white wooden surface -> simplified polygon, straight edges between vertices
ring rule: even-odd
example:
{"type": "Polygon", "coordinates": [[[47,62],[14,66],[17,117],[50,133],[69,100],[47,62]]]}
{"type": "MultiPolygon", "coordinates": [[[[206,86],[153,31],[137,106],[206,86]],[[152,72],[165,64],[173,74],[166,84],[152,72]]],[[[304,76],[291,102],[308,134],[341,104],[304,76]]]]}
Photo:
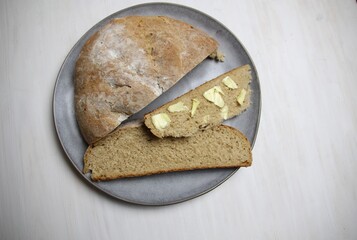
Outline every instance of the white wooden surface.
{"type": "Polygon", "coordinates": [[[263,105],[260,128],[254,151],[254,165],[250,168],[241,170],[225,183],[210,193],[185,203],[164,207],[142,207],[123,203],[108,197],[92,188],[77,175],[63,153],[57,139],[52,118],[52,95],[57,73],[67,53],[84,32],[101,19],[116,11],[143,2],[139,1],[61,1],[47,0],[37,1],[1,0],[0,8],[0,239],[207,239],[357,239],[357,54],[357,3],[352,0],[330,0],[314,1],[302,0],[178,1],[178,3],[196,8],[214,17],[231,29],[246,47],[256,64],[261,82],[263,105]]]}

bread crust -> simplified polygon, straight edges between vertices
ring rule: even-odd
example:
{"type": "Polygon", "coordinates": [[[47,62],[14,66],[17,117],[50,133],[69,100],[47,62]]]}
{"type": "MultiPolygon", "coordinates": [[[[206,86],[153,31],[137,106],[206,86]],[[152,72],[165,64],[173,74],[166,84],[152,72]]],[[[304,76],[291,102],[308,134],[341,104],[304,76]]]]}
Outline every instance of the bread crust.
{"type": "Polygon", "coordinates": [[[74,83],[75,87],[75,108],[78,125],[86,142],[90,144],[105,136],[112,131],[131,115],[139,111],[168,89],[209,55],[217,49],[218,43],[206,34],[186,23],[165,16],[130,16],[122,18],[114,19],[93,35],[85,44],[81,51],[76,63],[74,83]]]}

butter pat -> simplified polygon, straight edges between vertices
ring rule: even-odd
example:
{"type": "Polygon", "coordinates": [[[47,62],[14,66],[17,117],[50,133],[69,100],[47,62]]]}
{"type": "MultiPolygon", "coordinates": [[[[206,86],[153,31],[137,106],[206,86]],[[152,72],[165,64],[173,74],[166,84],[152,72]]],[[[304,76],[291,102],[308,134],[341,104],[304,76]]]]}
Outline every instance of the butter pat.
{"type": "Polygon", "coordinates": [[[166,113],[159,113],[161,114],[157,114],[151,117],[152,121],[152,122],[156,129],[160,130],[161,131],[169,126],[171,121],[169,117],[166,113]]]}
{"type": "Polygon", "coordinates": [[[244,89],[243,88],[237,97],[237,100],[239,104],[239,105],[243,105],[243,103],[244,103],[247,91],[244,89]]]}
{"type": "Polygon", "coordinates": [[[200,103],[200,101],[196,99],[192,99],[192,103],[191,116],[192,117],[195,115],[197,108],[200,103]]]}
{"type": "Polygon", "coordinates": [[[204,98],[205,98],[209,101],[214,103],[217,106],[221,108],[225,105],[224,101],[221,95],[221,94],[224,95],[223,91],[222,90],[219,86],[216,86],[208,90],[203,93],[204,98]]]}
{"type": "Polygon", "coordinates": [[[220,114],[223,119],[226,120],[228,117],[228,111],[229,109],[227,105],[225,106],[221,109],[221,110],[220,114]]]}
{"type": "Polygon", "coordinates": [[[225,95],[220,86],[215,86],[213,87],[214,91],[215,91],[223,95],[225,95]]]}
{"type": "Polygon", "coordinates": [[[226,76],[222,81],[224,84],[225,85],[229,88],[232,89],[237,89],[238,87],[236,83],[228,76],[226,76]]]}
{"type": "Polygon", "coordinates": [[[187,111],[190,109],[186,106],[185,106],[183,102],[178,102],[175,104],[171,105],[168,107],[168,111],[172,113],[173,112],[178,112],[187,111]]]}

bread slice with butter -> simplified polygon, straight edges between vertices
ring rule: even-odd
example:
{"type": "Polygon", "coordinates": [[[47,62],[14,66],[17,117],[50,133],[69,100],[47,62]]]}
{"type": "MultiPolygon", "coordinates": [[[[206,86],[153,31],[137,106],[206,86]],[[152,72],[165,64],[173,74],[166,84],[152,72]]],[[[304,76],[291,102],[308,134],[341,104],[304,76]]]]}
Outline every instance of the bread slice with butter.
{"type": "Polygon", "coordinates": [[[250,104],[250,98],[251,92],[250,88],[251,74],[251,69],[249,65],[245,65],[234,69],[212,80],[205,83],[198,87],[153,111],[144,116],[145,124],[153,134],[160,138],[168,136],[177,137],[185,137],[194,135],[198,130],[205,129],[221,124],[225,120],[238,115],[247,109],[250,104]]]}
{"type": "Polygon", "coordinates": [[[185,138],[158,138],[151,134],[149,130],[141,123],[135,123],[120,127],[104,138],[89,146],[84,156],[84,173],[91,172],[91,179],[95,181],[102,180],[110,180],[119,178],[143,176],[162,173],[198,169],[249,167],[252,162],[252,156],[250,143],[244,135],[234,128],[222,125],[203,131],[199,131],[191,137],[185,138]]]}

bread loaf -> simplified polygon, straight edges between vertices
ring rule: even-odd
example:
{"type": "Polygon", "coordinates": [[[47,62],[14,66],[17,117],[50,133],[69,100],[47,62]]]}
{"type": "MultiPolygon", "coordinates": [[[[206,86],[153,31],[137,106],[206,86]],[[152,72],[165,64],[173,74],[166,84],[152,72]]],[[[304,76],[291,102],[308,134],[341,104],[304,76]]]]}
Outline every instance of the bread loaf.
{"type": "Polygon", "coordinates": [[[220,124],[225,120],[233,117],[241,113],[249,107],[251,91],[250,89],[251,73],[251,69],[249,65],[236,68],[198,87],[153,111],[145,115],[145,124],[153,134],[161,138],[166,136],[181,137],[185,137],[193,135],[199,130],[209,128],[220,124]]]}
{"type": "Polygon", "coordinates": [[[186,23],[165,16],[130,16],[122,18],[113,19],[86,42],[77,60],[75,70],[75,107],[77,122],[85,140],[90,144],[105,136],[116,128],[124,120],[134,113],[140,110],[168,89],[209,55],[216,50],[218,45],[216,41],[203,32],[186,23]]]}
{"type": "Polygon", "coordinates": [[[158,138],[151,134],[144,125],[127,125],[119,128],[104,138],[89,146],[84,156],[84,173],[91,172],[91,179],[95,181],[149,175],[168,172],[199,169],[220,168],[227,168],[246,167],[251,165],[252,159],[250,143],[244,135],[236,129],[226,126],[220,125],[204,131],[199,131],[191,137],[185,138],[158,138]]]}

